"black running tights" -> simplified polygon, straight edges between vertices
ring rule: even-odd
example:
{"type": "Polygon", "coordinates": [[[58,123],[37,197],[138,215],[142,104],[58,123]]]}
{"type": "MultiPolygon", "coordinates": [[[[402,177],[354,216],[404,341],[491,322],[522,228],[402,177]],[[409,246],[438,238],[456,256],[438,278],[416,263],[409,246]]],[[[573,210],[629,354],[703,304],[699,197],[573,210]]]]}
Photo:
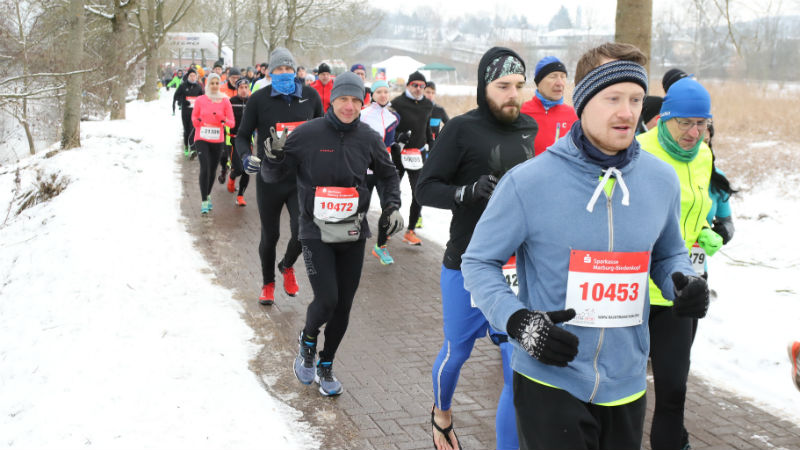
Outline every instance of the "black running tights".
{"type": "Polygon", "coordinates": [[[183,142],[184,146],[191,146],[192,144],[190,140],[193,133],[194,128],[191,119],[193,108],[183,107],[181,110],[181,115],[183,126],[183,142]]]}
{"type": "Polygon", "coordinates": [[[229,176],[232,180],[240,176],[240,181],[238,193],[237,195],[242,196],[249,184],[250,179],[250,175],[244,172],[242,160],[238,156],[233,145],[227,148],[230,155],[231,165],[231,171],[229,176]]]}
{"type": "Polygon", "coordinates": [[[199,182],[201,194],[201,200],[204,201],[208,199],[215,181],[216,171],[224,143],[210,143],[202,140],[194,142],[196,147],[200,164],[199,182]]]}
{"type": "Polygon", "coordinates": [[[655,402],[652,426],[650,435],[651,449],[656,450],[677,450],[683,448],[688,441],[688,434],[684,426],[684,408],[690,364],[690,354],[692,342],[693,320],[688,318],[679,318],[674,315],[671,307],[652,305],[649,320],[650,341],[651,345],[650,354],[654,384],[655,402]]]}
{"type": "Polygon", "coordinates": [[[320,353],[320,361],[333,361],[336,352],[345,334],[354,297],[359,284],[363,265],[365,240],[343,243],[327,244],[317,239],[303,239],[302,250],[308,276],[314,295],[312,302],[308,306],[304,333],[310,336],[318,336],[321,327],[325,325],[324,349],[320,353]]]}
{"type": "Polygon", "coordinates": [[[298,239],[299,217],[299,210],[298,197],[295,176],[275,183],[265,183],[260,176],[256,174],[257,201],[261,225],[261,234],[259,249],[262,271],[263,282],[264,286],[275,281],[275,271],[276,249],[280,234],[280,217],[284,204],[289,214],[291,234],[282,263],[283,267],[292,267],[301,253],[302,249],[298,239]]]}
{"type": "Polygon", "coordinates": [[[412,195],[412,202],[409,211],[409,221],[407,225],[407,230],[414,230],[421,213],[421,207],[416,198],[415,190],[418,178],[419,178],[420,170],[406,170],[404,169],[399,171],[399,180],[402,181],[403,174],[407,172],[409,177],[409,183],[411,187],[412,195]]]}

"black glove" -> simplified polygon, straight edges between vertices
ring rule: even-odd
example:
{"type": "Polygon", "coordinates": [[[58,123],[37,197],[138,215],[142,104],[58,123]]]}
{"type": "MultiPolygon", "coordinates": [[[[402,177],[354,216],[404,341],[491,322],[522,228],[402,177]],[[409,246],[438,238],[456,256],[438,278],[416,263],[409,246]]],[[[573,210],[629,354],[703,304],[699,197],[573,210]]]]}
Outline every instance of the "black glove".
{"type": "Polygon", "coordinates": [[[410,140],[412,132],[411,130],[408,130],[403,132],[396,135],[395,140],[396,143],[401,144],[401,148],[408,144],[410,140]]]}
{"type": "Polygon", "coordinates": [[[402,230],[404,226],[404,221],[397,206],[392,204],[387,206],[383,211],[379,219],[379,227],[386,227],[386,231],[388,237],[402,230]]]}
{"type": "Polygon", "coordinates": [[[735,230],[731,217],[718,218],[715,218],[713,222],[712,230],[722,237],[724,246],[732,239],[735,230]]]}
{"type": "Polygon", "coordinates": [[[492,175],[482,175],[475,183],[459,187],[456,191],[455,196],[456,203],[460,205],[473,203],[484,199],[488,200],[491,196],[496,186],[498,179],[492,175]]]}
{"type": "Polygon", "coordinates": [[[574,318],[576,314],[574,309],[546,312],[527,310],[523,309],[516,312],[509,318],[507,325],[507,331],[510,336],[519,342],[522,347],[532,356],[545,364],[564,367],[575,358],[578,352],[579,340],[577,336],[555,325],[557,323],[569,321],[574,318]]]}
{"type": "Polygon", "coordinates": [[[709,293],[706,281],[703,278],[695,276],[687,276],[679,271],[671,274],[674,286],[675,298],[673,302],[673,313],[679,317],[697,318],[697,319],[705,317],[709,306],[709,293]]]}

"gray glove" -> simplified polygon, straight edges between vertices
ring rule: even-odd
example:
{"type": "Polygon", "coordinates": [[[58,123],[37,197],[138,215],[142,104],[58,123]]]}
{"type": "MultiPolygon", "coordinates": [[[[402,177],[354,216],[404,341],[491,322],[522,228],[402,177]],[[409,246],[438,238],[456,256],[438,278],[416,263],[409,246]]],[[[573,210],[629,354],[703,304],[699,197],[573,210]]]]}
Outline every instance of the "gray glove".
{"type": "Polygon", "coordinates": [[[404,221],[397,206],[393,205],[388,205],[383,211],[379,219],[379,226],[387,226],[387,236],[390,236],[400,231],[404,228],[404,221]]]}
{"type": "Polygon", "coordinates": [[[270,127],[270,133],[271,137],[264,140],[265,155],[271,160],[278,161],[283,160],[284,154],[283,148],[288,136],[288,132],[284,131],[283,135],[279,138],[274,127],[270,127]]]}

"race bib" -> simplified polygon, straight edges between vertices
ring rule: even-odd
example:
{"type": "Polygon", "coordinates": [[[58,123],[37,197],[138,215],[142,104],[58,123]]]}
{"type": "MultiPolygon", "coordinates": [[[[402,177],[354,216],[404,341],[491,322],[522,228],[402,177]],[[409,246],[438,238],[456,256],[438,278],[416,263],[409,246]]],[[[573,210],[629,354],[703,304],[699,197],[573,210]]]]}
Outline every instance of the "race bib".
{"type": "Polygon", "coordinates": [[[194,108],[195,102],[197,98],[198,97],[186,97],[186,101],[189,102],[189,106],[190,108],[194,108]]]}
{"type": "MultiPolygon", "coordinates": [[[[519,288],[517,276],[516,265],[516,258],[514,254],[502,268],[502,272],[507,284],[511,289],[515,295],[518,295],[519,288]]],[[[471,294],[470,299],[471,303],[471,307],[476,308],[477,306],[474,301],[474,299],[471,294]]]]}
{"type": "Polygon", "coordinates": [[[283,136],[283,133],[291,134],[292,131],[298,126],[306,122],[304,121],[300,121],[298,122],[280,123],[276,123],[275,127],[277,135],[279,138],[283,136]]]}
{"type": "Polygon", "coordinates": [[[338,222],[352,216],[357,212],[359,196],[356,188],[332,187],[323,187],[321,186],[316,188],[314,206],[314,217],[321,220],[329,222],[338,222]]]}
{"type": "Polygon", "coordinates": [[[222,140],[221,136],[222,128],[218,126],[215,126],[207,124],[203,124],[200,128],[199,133],[200,138],[207,141],[212,142],[219,142],[222,140]]]}
{"type": "Polygon", "coordinates": [[[694,270],[698,275],[702,275],[706,272],[705,265],[707,255],[702,247],[701,248],[696,241],[693,246],[690,250],[690,259],[694,270]]]}
{"type": "Polygon", "coordinates": [[[578,326],[591,327],[624,327],[640,325],[643,321],[643,314],[648,286],[649,252],[610,252],[571,250],[567,287],[565,309],[574,308],[577,316],[567,323],[578,326]]]}
{"type": "Polygon", "coordinates": [[[401,161],[404,168],[408,170],[420,170],[423,166],[423,159],[419,148],[404,148],[401,152],[401,161]]]}

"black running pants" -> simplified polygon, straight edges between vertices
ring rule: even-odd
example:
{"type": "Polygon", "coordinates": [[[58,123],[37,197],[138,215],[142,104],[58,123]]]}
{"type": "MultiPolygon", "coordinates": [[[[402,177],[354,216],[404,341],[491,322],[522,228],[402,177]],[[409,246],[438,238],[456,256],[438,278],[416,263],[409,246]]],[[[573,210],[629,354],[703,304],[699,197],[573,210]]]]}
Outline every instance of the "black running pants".
{"type": "MultiPolygon", "coordinates": [[[[368,191],[371,199],[373,187],[377,187],[377,191],[380,199],[382,200],[384,193],[383,189],[381,185],[377,183],[377,176],[374,174],[368,174],[366,178],[368,191]]],[[[389,223],[381,224],[379,219],[378,224],[377,244],[379,247],[385,245],[388,239],[388,231],[389,223]]]]}
{"type": "Polygon", "coordinates": [[[317,239],[303,239],[302,250],[308,276],[314,295],[312,302],[308,306],[304,333],[310,336],[317,336],[321,327],[325,325],[324,349],[320,353],[320,361],[333,361],[336,352],[345,334],[354,297],[358,287],[362,271],[365,246],[365,240],[343,243],[327,244],[317,239]]]}
{"type": "Polygon", "coordinates": [[[228,151],[230,155],[231,165],[231,171],[229,176],[232,180],[241,176],[237,195],[242,196],[249,184],[250,179],[250,175],[244,172],[243,164],[237,153],[236,153],[234,145],[228,146],[228,151]]]}
{"type": "Polygon", "coordinates": [[[215,180],[215,176],[217,168],[223,148],[224,143],[211,143],[201,140],[194,143],[196,147],[200,164],[199,182],[202,202],[207,200],[210,195],[215,180]]]}
{"type": "Polygon", "coordinates": [[[532,449],[541,450],[561,449],[580,450],[640,450],[642,438],[646,406],[646,395],[633,402],[617,406],[602,406],[581,401],[564,390],[545,386],[529,379],[515,372],[513,376],[514,401],[520,450],[532,449]]]}
{"type": "Polygon", "coordinates": [[[690,364],[690,354],[692,343],[693,320],[688,318],[679,318],[674,315],[671,307],[651,305],[649,321],[651,366],[654,379],[655,404],[650,436],[651,448],[655,450],[677,450],[683,448],[688,441],[688,434],[684,426],[684,408],[690,364]]]}
{"type": "Polygon", "coordinates": [[[194,128],[191,119],[191,117],[193,110],[192,108],[182,107],[181,111],[181,115],[183,126],[183,142],[184,146],[192,146],[193,144],[190,140],[193,134],[194,128]]]}
{"type": "Polygon", "coordinates": [[[259,246],[259,252],[262,270],[263,284],[265,285],[275,281],[275,265],[277,244],[280,237],[280,217],[284,204],[289,214],[291,235],[282,262],[284,267],[292,267],[301,253],[302,249],[298,239],[299,217],[299,204],[295,177],[275,183],[266,183],[260,176],[256,176],[257,201],[261,225],[261,236],[259,246]]]}
{"type": "Polygon", "coordinates": [[[407,230],[415,230],[417,222],[421,214],[421,207],[416,198],[415,190],[418,178],[419,178],[420,170],[409,170],[401,169],[399,172],[399,180],[402,181],[403,174],[407,172],[409,176],[409,182],[412,192],[412,202],[409,211],[409,221],[407,225],[407,230]]]}

